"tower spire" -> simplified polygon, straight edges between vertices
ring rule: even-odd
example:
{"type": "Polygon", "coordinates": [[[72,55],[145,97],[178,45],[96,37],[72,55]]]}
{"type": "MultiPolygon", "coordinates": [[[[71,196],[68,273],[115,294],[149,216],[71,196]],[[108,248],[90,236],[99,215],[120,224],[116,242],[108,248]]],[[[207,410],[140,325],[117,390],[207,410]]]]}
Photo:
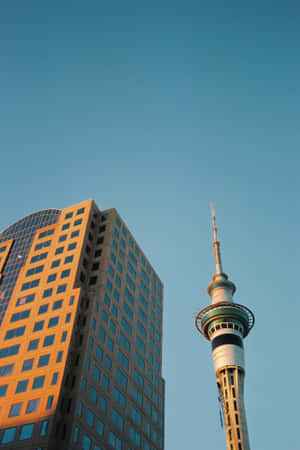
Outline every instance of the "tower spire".
{"type": "Polygon", "coordinates": [[[218,240],[216,223],[214,205],[212,201],[211,203],[211,207],[212,221],[213,229],[214,239],[213,243],[215,256],[216,270],[216,274],[221,274],[223,273],[222,268],[221,258],[220,249],[220,244],[218,240]]]}

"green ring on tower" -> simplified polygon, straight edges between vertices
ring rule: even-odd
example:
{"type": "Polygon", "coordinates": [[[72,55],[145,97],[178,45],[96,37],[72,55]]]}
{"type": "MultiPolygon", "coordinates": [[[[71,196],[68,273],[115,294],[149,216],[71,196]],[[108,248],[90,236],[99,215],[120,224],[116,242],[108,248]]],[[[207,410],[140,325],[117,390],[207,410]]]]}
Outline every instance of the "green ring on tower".
{"type": "Polygon", "coordinates": [[[224,319],[224,321],[228,321],[233,320],[240,322],[243,327],[244,331],[243,337],[246,337],[254,325],[255,318],[253,313],[248,308],[243,305],[231,302],[219,302],[221,303],[212,304],[200,311],[196,317],[195,321],[197,329],[209,340],[208,333],[208,329],[210,324],[217,319],[224,319]]]}

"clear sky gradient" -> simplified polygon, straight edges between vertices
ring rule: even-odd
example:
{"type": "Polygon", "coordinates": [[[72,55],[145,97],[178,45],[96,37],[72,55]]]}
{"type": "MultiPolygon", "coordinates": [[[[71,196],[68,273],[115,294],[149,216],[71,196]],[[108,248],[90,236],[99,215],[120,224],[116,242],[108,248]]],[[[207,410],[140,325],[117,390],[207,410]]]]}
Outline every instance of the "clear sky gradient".
{"type": "Polygon", "coordinates": [[[194,328],[195,314],[210,302],[206,289],[214,270],[209,204],[214,200],[225,270],[237,286],[236,300],[254,310],[257,322],[245,343],[247,371],[245,393],[250,439],[253,450],[296,450],[299,446],[300,389],[299,334],[299,161],[299,118],[300,91],[299,87],[300,7],[297,1],[209,2],[201,1],[57,1],[45,2],[28,0],[3,2],[0,8],[0,99],[1,199],[0,226],[2,230],[23,216],[40,209],[65,207],[92,197],[103,208],[116,207],[164,281],[165,287],[163,375],[166,379],[166,450],[226,449],[225,436],[220,426],[216,384],[209,345],[194,328]]]}

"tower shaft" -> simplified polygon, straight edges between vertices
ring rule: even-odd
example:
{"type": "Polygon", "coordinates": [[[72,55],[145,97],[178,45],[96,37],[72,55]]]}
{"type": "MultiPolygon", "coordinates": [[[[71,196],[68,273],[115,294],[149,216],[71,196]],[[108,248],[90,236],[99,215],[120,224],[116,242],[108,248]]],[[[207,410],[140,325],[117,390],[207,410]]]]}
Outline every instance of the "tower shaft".
{"type": "Polygon", "coordinates": [[[227,367],[225,366],[216,373],[218,386],[223,407],[227,446],[228,450],[250,450],[250,446],[249,441],[247,425],[245,409],[243,393],[244,389],[244,371],[237,366],[227,367]]]}

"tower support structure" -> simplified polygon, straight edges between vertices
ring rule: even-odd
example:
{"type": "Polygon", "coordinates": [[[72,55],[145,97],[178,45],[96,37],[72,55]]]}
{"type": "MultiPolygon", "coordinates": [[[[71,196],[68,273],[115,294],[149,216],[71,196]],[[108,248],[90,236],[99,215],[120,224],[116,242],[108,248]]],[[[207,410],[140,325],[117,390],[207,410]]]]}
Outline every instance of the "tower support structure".
{"type": "Polygon", "coordinates": [[[253,314],[246,306],[233,302],[233,295],[236,289],[235,285],[229,280],[227,275],[222,271],[222,267],[219,242],[217,238],[214,210],[212,209],[216,271],[207,289],[213,303],[202,310],[196,315],[196,327],[206,339],[211,342],[213,360],[220,400],[223,408],[227,445],[227,450],[250,450],[244,399],[244,387],[245,367],[243,339],[247,336],[254,324],[255,319],[253,314]]]}

